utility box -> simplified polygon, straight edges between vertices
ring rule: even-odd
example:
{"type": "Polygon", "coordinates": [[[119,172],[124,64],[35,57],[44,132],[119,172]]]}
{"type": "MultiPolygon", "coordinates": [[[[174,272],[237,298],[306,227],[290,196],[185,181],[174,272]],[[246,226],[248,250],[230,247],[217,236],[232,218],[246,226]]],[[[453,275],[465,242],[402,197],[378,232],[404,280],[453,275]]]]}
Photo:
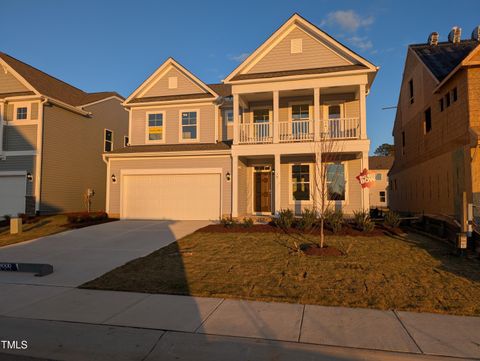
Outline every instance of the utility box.
{"type": "Polygon", "coordinates": [[[22,233],[22,218],[18,217],[12,217],[10,220],[10,234],[17,234],[22,233]]]}

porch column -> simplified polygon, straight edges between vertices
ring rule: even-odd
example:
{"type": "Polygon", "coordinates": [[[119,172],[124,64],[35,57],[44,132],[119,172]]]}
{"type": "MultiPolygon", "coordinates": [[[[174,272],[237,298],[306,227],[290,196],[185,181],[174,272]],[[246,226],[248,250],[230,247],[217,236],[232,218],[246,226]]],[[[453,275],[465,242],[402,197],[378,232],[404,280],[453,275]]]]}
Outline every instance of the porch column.
{"type": "Polygon", "coordinates": [[[367,139],[366,126],[366,88],[365,84],[361,84],[360,86],[359,84],[359,89],[360,119],[360,139],[367,139]]]}
{"type": "MultiPolygon", "coordinates": [[[[370,207],[369,202],[369,193],[370,191],[368,187],[363,189],[359,186],[361,190],[362,194],[362,206],[363,210],[368,211],[369,211],[370,207]]],[[[361,170],[365,169],[369,170],[369,163],[368,152],[362,152],[361,170]]]]}
{"type": "Polygon", "coordinates": [[[279,91],[273,91],[273,143],[278,143],[279,141],[279,136],[280,132],[279,129],[280,125],[279,121],[279,91]]]}
{"type": "Polygon", "coordinates": [[[233,94],[233,144],[238,144],[239,138],[239,123],[240,125],[239,118],[239,94],[234,93],[236,94],[233,94]]]}
{"type": "Polygon", "coordinates": [[[274,201],[274,214],[278,214],[280,210],[281,206],[281,158],[280,154],[275,154],[275,162],[274,168],[275,172],[274,181],[274,190],[275,194],[274,201]]]}
{"type": "Polygon", "coordinates": [[[314,112],[313,116],[314,124],[313,122],[314,130],[314,140],[316,141],[320,140],[320,128],[321,130],[320,123],[320,88],[314,88],[314,112]]]}
{"type": "Polygon", "coordinates": [[[232,170],[231,175],[232,189],[232,198],[231,202],[232,208],[231,212],[233,218],[238,216],[238,156],[236,155],[232,155],[232,170]]]}

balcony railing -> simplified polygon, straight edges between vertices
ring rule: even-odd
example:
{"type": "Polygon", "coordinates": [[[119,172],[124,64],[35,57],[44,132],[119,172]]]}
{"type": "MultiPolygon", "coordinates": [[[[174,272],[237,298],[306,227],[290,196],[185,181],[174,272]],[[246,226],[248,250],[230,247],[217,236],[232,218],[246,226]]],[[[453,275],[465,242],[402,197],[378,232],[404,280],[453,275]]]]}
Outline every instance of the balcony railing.
{"type": "MultiPolygon", "coordinates": [[[[280,121],[278,124],[278,141],[283,143],[290,142],[307,142],[324,139],[360,139],[360,123],[359,118],[337,118],[318,121],[318,125],[314,120],[302,120],[280,121]],[[314,132],[319,132],[318,137],[314,132]]],[[[262,123],[245,123],[239,124],[238,143],[243,144],[273,143],[273,129],[276,123],[268,122],[262,123]]]]}

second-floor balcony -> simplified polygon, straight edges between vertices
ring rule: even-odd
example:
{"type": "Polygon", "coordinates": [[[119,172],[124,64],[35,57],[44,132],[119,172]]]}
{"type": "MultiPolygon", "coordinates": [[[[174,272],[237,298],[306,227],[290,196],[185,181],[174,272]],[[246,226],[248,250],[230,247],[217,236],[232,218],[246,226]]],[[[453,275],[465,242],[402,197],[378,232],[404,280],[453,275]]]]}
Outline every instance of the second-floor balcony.
{"type": "MultiPolygon", "coordinates": [[[[316,140],[336,139],[340,140],[359,139],[360,135],[360,120],[357,116],[350,118],[335,118],[317,121],[309,120],[282,121],[278,123],[278,143],[299,142],[310,142],[316,140]]],[[[274,136],[275,126],[273,122],[246,123],[239,124],[239,137],[238,144],[251,144],[274,143],[274,136]]]]}

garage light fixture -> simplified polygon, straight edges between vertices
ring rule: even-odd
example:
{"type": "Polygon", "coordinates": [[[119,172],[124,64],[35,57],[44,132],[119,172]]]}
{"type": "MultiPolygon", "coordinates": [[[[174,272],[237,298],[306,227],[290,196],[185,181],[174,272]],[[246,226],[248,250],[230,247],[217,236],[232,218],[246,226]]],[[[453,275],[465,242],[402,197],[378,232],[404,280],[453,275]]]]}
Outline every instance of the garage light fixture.
{"type": "Polygon", "coordinates": [[[115,174],[112,174],[111,177],[112,182],[115,183],[116,183],[117,180],[115,174]]]}
{"type": "Polygon", "coordinates": [[[31,173],[29,171],[26,176],[27,180],[30,182],[34,181],[33,180],[33,177],[31,173]]]}
{"type": "Polygon", "coordinates": [[[231,176],[230,172],[227,172],[226,175],[226,180],[229,182],[231,180],[231,176]]]}

